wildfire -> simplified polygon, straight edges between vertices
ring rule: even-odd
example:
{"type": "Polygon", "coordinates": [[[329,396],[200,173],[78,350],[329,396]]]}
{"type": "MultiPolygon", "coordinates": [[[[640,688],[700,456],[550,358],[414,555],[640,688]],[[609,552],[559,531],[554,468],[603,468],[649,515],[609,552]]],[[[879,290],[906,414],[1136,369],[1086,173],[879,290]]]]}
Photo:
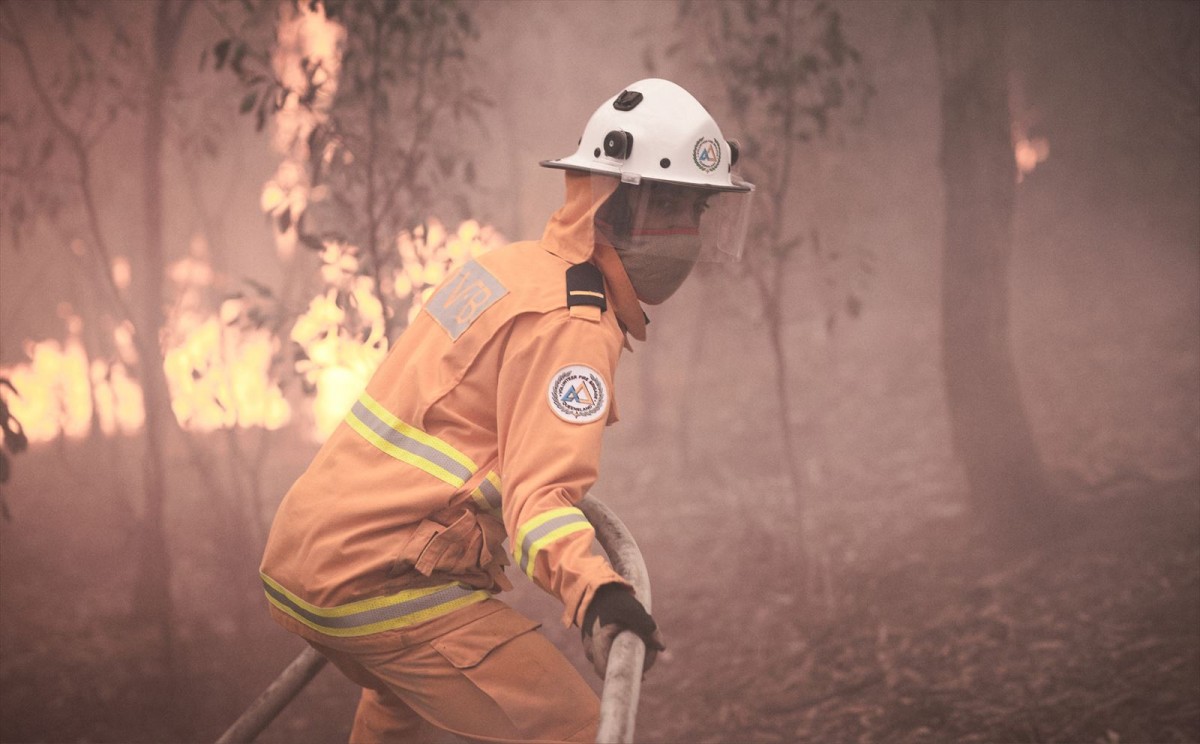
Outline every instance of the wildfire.
{"type": "Polygon", "coordinates": [[[280,7],[281,18],[277,26],[276,45],[271,59],[278,79],[292,94],[287,95],[273,118],[273,149],[286,156],[262,191],[260,205],[263,211],[277,220],[287,215],[277,235],[276,246],[279,257],[287,259],[294,254],[297,237],[292,218],[303,213],[310,202],[318,201],[324,196],[319,189],[311,189],[308,175],[303,164],[309,159],[308,140],[313,130],[326,119],[336,93],[345,33],[344,27],[326,17],[322,6],[305,3],[282,3],[280,7]],[[303,106],[295,92],[305,90],[312,84],[317,94],[311,103],[303,106]]]}
{"type": "Polygon", "coordinates": [[[279,387],[271,379],[269,371],[278,343],[265,331],[249,332],[233,327],[223,326],[217,317],[210,317],[186,334],[180,343],[165,352],[164,366],[171,394],[171,404],[177,420],[184,428],[194,431],[210,431],[237,426],[245,428],[260,427],[270,430],[278,429],[290,420],[290,408],[279,387]]]}
{"type": "MultiPolygon", "coordinates": [[[[83,322],[66,303],[59,306],[59,315],[67,326],[67,338],[62,343],[54,339],[25,342],[24,350],[29,362],[0,370],[0,376],[10,380],[18,394],[6,397],[12,413],[21,423],[30,442],[48,441],[61,436],[76,438],[87,436],[94,424],[105,434],[129,433],[140,428],[144,419],[141,390],[121,361],[89,360],[81,339],[83,322]]],[[[114,338],[114,343],[121,346],[121,338],[114,338]]]]}
{"type": "MultiPolygon", "coordinates": [[[[292,410],[272,369],[285,341],[265,328],[244,328],[235,321],[245,312],[245,299],[225,299],[214,312],[210,298],[215,278],[202,240],[194,239],[188,255],[167,268],[177,298],[166,328],[159,334],[164,344],[164,366],[174,414],[185,431],[205,432],[236,427],[278,429],[293,421],[292,410]]],[[[131,327],[119,324],[111,334],[114,357],[90,359],[82,343],[83,320],[65,303],[58,311],[67,327],[66,340],[26,341],[27,363],[0,369],[0,377],[9,378],[19,395],[8,397],[11,410],[24,427],[31,443],[88,436],[94,426],[105,435],[128,434],[139,430],[145,420],[141,387],[130,371],[137,362],[131,327]]],[[[322,254],[321,275],[326,287],[311,299],[285,339],[303,350],[294,370],[315,392],[310,404],[315,436],[323,440],[344,416],[388,350],[384,313],[373,278],[360,274],[354,246],[328,242],[322,254]]],[[[407,320],[412,321],[435,286],[454,268],[504,242],[497,230],[468,219],[451,232],[435,218],[424,224],[399,236],[395,247],[403,263],[388,287],[398,301],[409,301],[407,320]]]]}
{"type": "MultiPolygon", "coordinates": [[[[313,299],[293,327],[290,337],[302,350],[304,355],[295,368],[316,391],[313,411],[317,437],[325,438],[346,414],[387,352],[386,322],[373,278],[359,274],[356,247],[336,242],[327,242],[322,253],[321,275],[328,288],[313,299]]],[[[429,219],[425,224],[400,235],[395,244],[403,267],[394,277],[389,288],[398,302],[409,301],[407,324],[412,322],[432,291],[452,269],[504,242],[495,230],[470,219],[463,222],[451,233],[438,219],[429,219]]]]}
{"type": "Polygon", "coordinates": [[[77,337],[70,337],[64,344],[51,339],[40,343],[26,342],[25,351],[30,360],[28,364],[0,371],[0,376],[8,377],[19,394],[9,400],[11,412],[21,423],[30,441],[47,441],[62,435],[77,437],[85,436],[91,428],[93,409],[89,380],[89,367],[86,353],[77,337]]]}
{"type": "MultiPolygon", "coordinates": [[[[453,268],[503,242],[498,232],[473,220],[464,221],[453,232],[433,218],[395,239],[396,259],[383,277],[361,274],[356,246],[326,241],[320,256],[323,285],[289,329],[263,326],[245,298],[216,299],[217,280],[202,236],[193,238],[187,255],[166,269],[176,298],[159,336],[172,409],[184,430],[205,432],[236,427],[278,429],[293,421],[293,412],[282,389],[281,359],[296,359],[294,369],[312,395],[310,412],[317,438],[325,438],[344,416],[388,350],[388,325],[383,302],[393,303],[410,324],[434,289],[453,268]]],[[[111,330],[111,358],[89,358],[81,339],[83,321],[67,307],[59,312],[67,325],[67,339],[25,343],[26,362],[0,372],[12,382],[19,394],[2,393],[32,442],[87,435],[95,428],[107,435],[137,432],[145,418],[141,388],[131,371],[138,363],[131,326],[122,323],[111,330]]],[[[309,134],[326,119],[336,90],[345,28],[325,17],[321,4],[284,3],[272,60],[277,75],[289,92],[273,119],[273,146],[284,158],[260,194],[260,208],[276,224],[276,248],[283,261],[292,260],[297,240],[296,220],[310,204],[329,197],[327,185],[312,189],[307,171],[309,134]],[[303,106],[294,93],[316,84],[316,98],[303,106]]],[[[129,259],[117,257],[110,268],[114,284],[123,291],[132,283],[129,259]]],[[[71,248],[81,254],[82,244],[75,240],[71,248]]]]}
{"type": "Polygon", "coordinates": [[[503,242],[502,236],[490,226],[482,226],[475,220],[464,221],[453,234],[448,234],[440,221],[431,218],[425,225],[401,234],[397,240],[397,247],[404,269],[395,276],[394,291],[398,299],[412,298],[407,320],[411,323],[435,288],[453,268],[496,247],[503,242]]]}

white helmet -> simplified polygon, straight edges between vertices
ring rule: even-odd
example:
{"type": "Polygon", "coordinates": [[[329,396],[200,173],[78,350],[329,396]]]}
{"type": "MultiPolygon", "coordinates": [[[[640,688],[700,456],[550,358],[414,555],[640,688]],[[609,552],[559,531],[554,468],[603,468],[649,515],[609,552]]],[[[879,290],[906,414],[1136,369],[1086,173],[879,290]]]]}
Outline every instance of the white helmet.
{"type": "Polygon", "coordinates": [[[738,159],[737,143],[726,140],[712,117],[692,95],[675,83],[663,79],[651,78],[634,83],[599,107],[588,121],[576,152],[568,157],[540,162],[545,167],[575,170],[619,177],[624,183],[639,184],[643,179],[719,191],[750,192],[754,186],[733,176],[731,169],[738,159]]]}

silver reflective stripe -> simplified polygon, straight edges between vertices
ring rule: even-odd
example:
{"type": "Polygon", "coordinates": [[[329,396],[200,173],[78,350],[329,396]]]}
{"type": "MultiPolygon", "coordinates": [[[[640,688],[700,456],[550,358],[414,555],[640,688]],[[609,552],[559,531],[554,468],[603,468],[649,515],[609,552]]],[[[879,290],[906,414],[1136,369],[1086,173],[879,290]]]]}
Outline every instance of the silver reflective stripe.
{"type": "Polygon", "coordinates": [[[531,551],[538,540],[559,528],[575,523],[581,522],[591,525],[581,512],[574,512],[553,518],[535,528],[527,533],[522,540],[520,566],[521,570],[527,574],[529,573],[528,568],[532,559],[531,551]]]}
{"type": "Polygon", "coordinates": [[[490,507],[498,511],[502,509],[502,499],[501,494],[489,480],[485,478],[478,487],[490,507]]]}
{"type": "Polygon", "coordinates": [[[263,586],[267,594],[277,602],[286,606],[290,612],[316,626],[332,629],[349,629],[372,625],[381,622],[398,619],[421,611],[428,610],[472,594],[477,590],[454,585],[448,586],[438,591],[419,597],[387,606],[336,617],[328,617],[314,613],[298,605],[264,580],[263,586]]]}
{"type": "Polygon", "coordinates": [[[381,438],[395,446],[432,463],[466,482],[473,474],[468,468],[436,449],[403,434],[397,431],[373,413],[361,401],[355,403],[350,413],[381,438]]]}

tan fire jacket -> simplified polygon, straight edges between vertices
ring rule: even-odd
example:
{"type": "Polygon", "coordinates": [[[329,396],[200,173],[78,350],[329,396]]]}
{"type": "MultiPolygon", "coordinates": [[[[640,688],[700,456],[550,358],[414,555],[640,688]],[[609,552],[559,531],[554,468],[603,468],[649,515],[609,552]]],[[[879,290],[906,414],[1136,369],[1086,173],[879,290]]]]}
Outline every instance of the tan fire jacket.
{"type": "Polygon", "coordinates": [[[504,574],[506,537],[515,566],[564,603],[564,623],[579,623],[596,587],[621,580],[604,558],[592,552],[593,528],[575,505],[596,481],[604,426],[616,420],[612,382],[626,333],[644,340],[644,316],[615,251],[593,234],[594,213],[617,182],[567,172],[567,201],[550,221],[541,240],[513,244],[481,256],[450,275],[392,349],[356,404],[283,499],[271,530],[260,572],[274,616],[288,627],[310,638],[361,636],[433,619],[511,586],[504,574]]]}

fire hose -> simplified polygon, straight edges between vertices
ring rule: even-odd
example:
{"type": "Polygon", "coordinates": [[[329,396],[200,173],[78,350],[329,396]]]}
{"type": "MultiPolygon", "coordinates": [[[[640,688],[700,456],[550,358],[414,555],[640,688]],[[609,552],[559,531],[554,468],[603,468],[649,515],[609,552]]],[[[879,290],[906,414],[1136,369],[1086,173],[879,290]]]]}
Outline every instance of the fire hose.
{"type": "MultiPolygon", "coordinates": [[[[603,744],[630,744],[633,739],[646,648],[637,634],[627,631],[616,637],[611,649],[600,703],[600,720],[596,742],[603,744]]],[[[298,655],[218,740],[215,744],[245,744],[253,741],[323,668],[328,660],[309,646],[298,655]]],[[[608,555],[614,569],[631,583],[648,612],[652,609],[649,576],[643,557],[630,532],[612,510],[593,496],[586,496],[577,505],[594,527],[598,541],[608,555]]]]}

